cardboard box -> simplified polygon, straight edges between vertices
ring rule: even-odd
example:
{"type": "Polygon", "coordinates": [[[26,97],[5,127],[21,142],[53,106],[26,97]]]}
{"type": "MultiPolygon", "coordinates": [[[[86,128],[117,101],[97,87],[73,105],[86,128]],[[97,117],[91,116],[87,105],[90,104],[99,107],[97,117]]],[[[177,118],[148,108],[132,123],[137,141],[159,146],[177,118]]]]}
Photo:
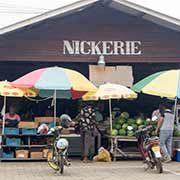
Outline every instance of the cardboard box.
{"type": "Polygon", "coordinates": [[[31,152],[30,155],[30,157],[34,159],[38,159],[43,158],[43,152],[31,152]]]}
{"type": "Polygon", "coordinates": [[[36,122],[30,122],[24,121],[20,121],[18,125],[18,128],[29,128],[27,129],[33,128],[37,128],[38,127],[38,123],[36,122]]]}
{"type": "Polygon", "coordinates": [[[28,150],[16,150],[16,158],[28,158],[29,152],[28,150]]]}
{"type": "Polygon", "coordinates": [[[49,150],[50,149],[43,149],[43,158],[47,158],[47,154],[49,150]]]}
{"type": "MultiPolygon", "coordinates": [[[[39,122],[37,123],[42,122],[54,122],[54,117],[35,117],[35,122],[39,122]]],[[[57,123],[59,120],[59,119],[57,116],[56,119],[57,123]]]]}

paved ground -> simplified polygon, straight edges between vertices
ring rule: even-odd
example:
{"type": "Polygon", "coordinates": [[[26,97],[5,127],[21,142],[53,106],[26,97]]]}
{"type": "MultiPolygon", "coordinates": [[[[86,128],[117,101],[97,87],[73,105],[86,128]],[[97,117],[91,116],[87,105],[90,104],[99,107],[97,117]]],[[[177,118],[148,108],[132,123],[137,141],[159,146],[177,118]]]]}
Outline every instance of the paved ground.
{"type": "Polygon", "coordinates": [[[54,174],[52,170],[48,166],[46,162],[28,162],[22,163],[12,162],[14,163],[8,162],[4,162],[0,163],[0,180],[54,180],[58,179],[65,180],[143,180],[141,179],[148,180],[169,180],[171,179],[176,180],[180,180],[180,163],[173,162],[169,164],[164,165],[165,172],[162,174],[158,174],[152,170],[145,171],[143,163],[140,161],[119,161],[115,163],[94,163],[84,164],[79,161],[73,161],[71,167],[65,169],[64,175],[58,175],[54,174]]]}

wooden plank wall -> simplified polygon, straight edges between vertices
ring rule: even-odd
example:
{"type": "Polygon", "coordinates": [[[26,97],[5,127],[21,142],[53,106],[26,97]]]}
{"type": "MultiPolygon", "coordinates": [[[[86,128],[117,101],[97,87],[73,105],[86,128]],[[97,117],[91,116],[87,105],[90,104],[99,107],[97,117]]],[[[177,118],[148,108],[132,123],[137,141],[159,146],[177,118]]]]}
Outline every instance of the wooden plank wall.
{"type": "Polygon", "coordinates": [[[89,62],[87,63],[97,62],[98,56],[84,55],[63,55],[62,42],[64,39],[69,40],[93,40],[97,41],[104,40],[109,40],[113,41],[118,40],[138,40],[142,41],[142,54],[139,56],[126,56],[122,55],[114,56],[108,56],[105,58],[106,62],[113,63],[147,62],[153,63],[162,62],[180,62],[180,33],[162,27],[141,19],[141,18],[131,16],[116,10],[100,5],[96,5],[96,6],[66,17],[50,19],[39,24],[31,26],[13,33],[10,33],[4,36],[0,37],[0,61],[31,61],[54,62],[89,62]]]}

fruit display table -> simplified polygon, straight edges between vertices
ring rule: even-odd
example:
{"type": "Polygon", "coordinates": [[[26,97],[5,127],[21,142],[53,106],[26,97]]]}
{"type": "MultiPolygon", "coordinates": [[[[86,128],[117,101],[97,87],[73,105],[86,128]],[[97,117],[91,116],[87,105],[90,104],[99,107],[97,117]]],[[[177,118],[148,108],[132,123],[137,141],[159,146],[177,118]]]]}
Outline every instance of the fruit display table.
{"type": "MultiPolygon", "coordinates": [[[[119,145],[119,143],[125,142],[126,143],[137,143],[137,139],[135,137],[121,136],[109,136],[111,143],[111,150],[110,150],[113,156],[113,161],[116,161],[118,157],[129,158],[135,157],[139,157],[140,159],[141,155],[138,150],[137,146],[130,150],[131,151],[126,151],[122,149],[119,145]]],[[[180,142],[180,137],[173,137],[173,142],[180,142]]]]}

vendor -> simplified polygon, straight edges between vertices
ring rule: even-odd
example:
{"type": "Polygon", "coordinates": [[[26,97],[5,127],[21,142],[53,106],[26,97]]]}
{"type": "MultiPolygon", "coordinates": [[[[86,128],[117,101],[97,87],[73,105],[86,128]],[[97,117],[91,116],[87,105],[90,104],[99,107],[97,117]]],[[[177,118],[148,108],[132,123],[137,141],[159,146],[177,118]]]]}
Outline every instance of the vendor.
{"type": "Polygon", "coordinates": [[[9,108],[9,112],[5,114],[5,127],[17,127],[18,124],[21,119],[19,115],[17,114],[16,113],[15,105],[11,105],[9,108]]]}

